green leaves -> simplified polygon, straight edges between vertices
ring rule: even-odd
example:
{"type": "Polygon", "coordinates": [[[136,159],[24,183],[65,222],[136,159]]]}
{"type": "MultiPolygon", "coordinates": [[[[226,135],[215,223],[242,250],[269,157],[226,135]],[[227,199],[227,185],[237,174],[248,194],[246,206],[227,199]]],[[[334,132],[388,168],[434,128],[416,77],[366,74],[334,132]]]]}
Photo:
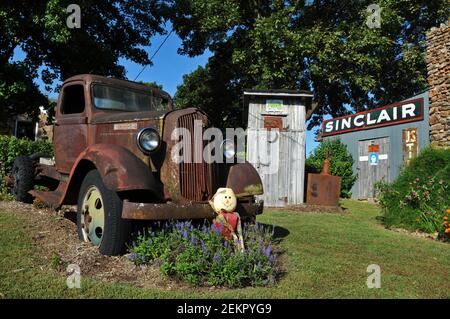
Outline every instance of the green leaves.
{"type": "Polygon", "coordinates": [[[137,63],[146,64],[151,63],[143,47],[149,46],[151,37],[157,33],[164,33],[163,22],[168,13],[164,2],[157,0],[121,0],[105,1],[83,0],[75,2],[81,8],[81,28],[70,29],[66,23],[68,17],[67,6],[73,2],[68,0],[32,1],[19,0],[13,1],[5,0],[0,3],[0,116],[2,121],[10,116],[27,112],[35,115],[39,106],[48,106],[45,96],[39,92],[34,80],[40,76],[49,92],[56,82],[77,74],[90,73],[115,76],[121,78],[125,77],[125,69],[118,64],[119,58],[125,58],[137,63]],[[19,47],[25,56],[23,63],[11,63],[14,53],[19,47]],[[8,111],[1,111],[9,106],[8,111]]]}
{"type": "Polygon", "coordinates": [[[379,192],[380,204],[384,212],[385,222],[388,227],[394,226],[407,228],[413,230],[419,230],[430,233],[437,232],[443,232],[443,219],[445,210],[450,207],[450,150],[427,148],[421,152],[419,156],[411,161],[409,165],[405,166],[395,181],[390,184],[384,184],[382,183],[377,186],[379,192]]]}
{"type": "MultiPolygon", "coordinates": [[[[335,116],[349,113],[348,106],[358,111],[396,102],[426,89],[426,65],[424,55],[425,31],[448,19],[450,8],[447,0],[422,1],[416,0],[381,0],[377,2],[381,9],[381,28],[368,28],[366,21],[370,14],[366,9],[374,2],[350,0],[342,4],[335,1],[260,1],[175,0],[170,3],[174,14],[170,17],[174,28],[184,42],[180,52],[191,56],[201,54],[207,49],[213,52],[205,72],[186,77],[187,84],[193,92],[215,92],[211,95],[216,102],[220,96],[217,92],[235,97],[218,102],[232,113],[244,88],[266,89],[270,88],[301,89],[312,90],[319,105],[309,127],[320,123],[324,114],[335,116]],[[222,62],[226,67],[221,68],[211,67],[222,62]],[[202,86],[205,90],[196,90],[202,86]]],[[[192,96],[192,105],[204,104],[201,100],[209,97],[197,94],[192,96]]],[[[179,86],[179,96],[183,95],[183,86],[179,86]]],[[[214,105],[209,105],[209,110],[215,112],[214,105]]]]}

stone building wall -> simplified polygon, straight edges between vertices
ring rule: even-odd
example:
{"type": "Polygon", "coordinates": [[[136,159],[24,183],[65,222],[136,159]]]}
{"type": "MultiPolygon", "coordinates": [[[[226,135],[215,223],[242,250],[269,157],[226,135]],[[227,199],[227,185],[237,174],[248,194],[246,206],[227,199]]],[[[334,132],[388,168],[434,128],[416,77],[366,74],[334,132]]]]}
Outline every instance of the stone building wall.
{"type": "Polygon", "coordinates": [[[428,78],[429,90],[430,116],[429,120],[430,124],[430,143],[435,146],[444,147],[450,147],[450,30],[449,21],[447,24],[443,24],[438,28],[432,28],[427,34],[427,58],[428,78]]]}

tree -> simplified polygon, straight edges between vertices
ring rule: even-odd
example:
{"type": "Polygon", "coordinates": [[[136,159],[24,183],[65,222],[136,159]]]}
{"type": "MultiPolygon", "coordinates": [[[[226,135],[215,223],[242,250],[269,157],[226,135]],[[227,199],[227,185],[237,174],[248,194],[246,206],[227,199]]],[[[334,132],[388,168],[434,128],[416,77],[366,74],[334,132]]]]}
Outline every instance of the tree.
{"type": "MultiPolygon", "coordinates": [[[[141,64],[151,64],[149,57],[143,47],[150,45],[150,38],[156,33],[165,33],[162,25],[167,8],[160,0],[114,0],[106,1],[80,0],[76,2],[81,10],[81,28],[69,28],[66,21],[72,12],[67,12],[67,7],[74,1],[68,0],[37,0],[32,2],[24,0],[2,0],[0,7],[0,106],[4,109],[9,106],[8,113],[17,113],[28,112],[33,114],[44,98],[32,80],[40,76],[50,91],[56,80],[63,80],[75,74],[93,73],[125,78],[124,67],[118,64],[119,58],[125,58],[141,64]],[[26,57],[22,63],[10,63],[16,49],[22,49],[26,57]],[[11,78],[11,74],[17,75],[11,78]]],[[[8,114],[1,112],[2,117],[8,114]]]]}
{"type": "Polygon", "coordinates": [[[229,80],[236,76],[233,69],[234,67],[230,62],[230,52],[224,49],[216,52],[215,56],[211,58],[205,67],[198,67],[195,71],[190,74],[183,76],[183,84],[178,87],[174,99],[177,108],[193,107],[194,106],[206,112],[214,126],[224,128],[241,126],[242,112],[242,104],[237,98],[240,94],[238,84],[229,80]]]}
{"type": "MultiPolygon", "coordinates": [[[[310,124],[310,128],[320,123],[324,115],[341,116],[353,111],[360,111],[401,100],[426,89],[425,31],[447,20],[450,12],[447,0],[381,0],[376,2],[380,7],[381,28],[369,27],[366,23],[373,13],[367,10],[373,1],[350,0],[346,1],[330,0],[289,1],[279,0],[254,0],[250,1],[230,0],[172,0],[170,4],[172,14],[171,19],[174,29],[183,41],[180,53],[192,56],[202,54],[207,48],[214,54],[210,61],[221,55],[221,60],[231,71],[223,75],[211,70],[202,74],[206,78],[199,78],[200,72],[184,78],[189,81],[193,76],[198,84],[191,81],[178,88],[180,92],[186,91],[183,86],[197,86],[204,91],[212,91],[212,87],[204,88],[206,82],[220,87],[222,91],[242,93],[243,88],[267,89],[272,88],[299,89],[312,90],[319,105],[310,124]],[[214,78],[220,79],[224,83],[215,83],[214,78]],[[222,51],[230,52],[223,56],[222,51]]],[[[226,107],[233,108],[238,100],[238,94],[226,107]]],[[[192,104],[203,104],[199,94],[192,104]]]]}

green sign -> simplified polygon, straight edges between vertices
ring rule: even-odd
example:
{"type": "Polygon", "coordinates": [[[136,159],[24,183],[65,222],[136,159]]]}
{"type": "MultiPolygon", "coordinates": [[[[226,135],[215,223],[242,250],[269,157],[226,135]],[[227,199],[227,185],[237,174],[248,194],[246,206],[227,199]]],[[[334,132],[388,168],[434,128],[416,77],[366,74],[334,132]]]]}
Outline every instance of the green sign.
{"type": "Polygon", "coordinates": [[[270,114],[279,114],[284,112],[283,101],[284,100],[266,100],[266,112],[270,114]]]}
{"type": "Polygon", "coordinates": [[[324,137],[353,131],[364,130],[380,127],[399,124],[407,122],[420,121],[424,118],[423,98],[411,100],[400,103],[387,106],[346,116],[325,120],[322,125],[322,136],[324,137]]]}

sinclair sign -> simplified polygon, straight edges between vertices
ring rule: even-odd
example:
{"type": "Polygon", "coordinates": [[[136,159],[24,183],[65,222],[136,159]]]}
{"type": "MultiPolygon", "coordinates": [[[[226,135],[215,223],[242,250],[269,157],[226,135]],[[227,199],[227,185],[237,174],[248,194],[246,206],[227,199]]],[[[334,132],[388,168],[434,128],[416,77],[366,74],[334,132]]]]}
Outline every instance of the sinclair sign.
{"type": "Polygon", "coordinates": [[[423,120],[424,116],[424,104],[423,97],[419,99],[411,100],[396,104],[390,105],[375,109],[332,119],[324,121],[322,125],[322,137],[362,130],[366,130],[374,128],[410,122],[423,120]]]}

